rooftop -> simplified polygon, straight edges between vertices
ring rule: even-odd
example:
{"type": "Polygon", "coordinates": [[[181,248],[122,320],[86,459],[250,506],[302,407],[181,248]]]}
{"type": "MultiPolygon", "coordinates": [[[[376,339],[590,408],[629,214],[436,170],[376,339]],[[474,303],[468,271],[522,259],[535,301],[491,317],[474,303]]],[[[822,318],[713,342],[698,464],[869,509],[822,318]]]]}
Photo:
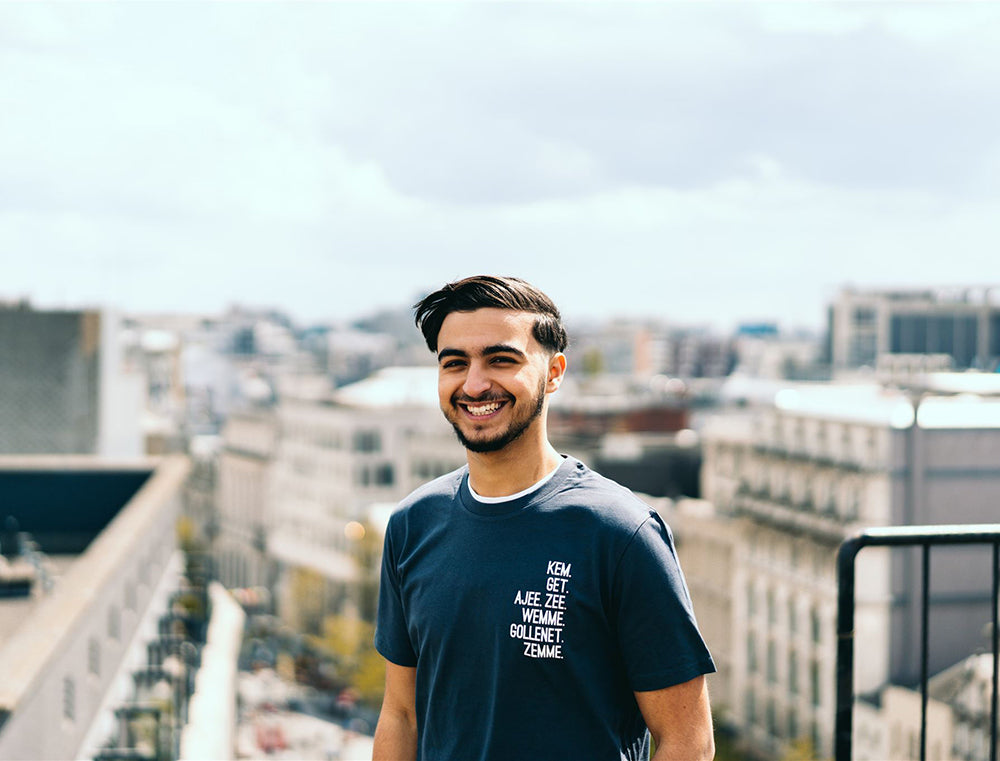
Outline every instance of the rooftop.
{"type": "Polygon", "coordinates": [[[1000,429],[1000,376],[986,373],[934,373],[907,388],[888,387],[875,382],[798,384],[780,391],[774,396],[774,406],[779,410],[794,415],[886,426],[898,429],[908,428],[913,422],[915,406],[919,427],[930,429],[1000,429]]]}
{"type": "MultiPolygon", "coordinates": [[[[29,617],[41,601],[45,599],[40,590],[36,589],[30,595],[23,597],[8,597],[0,598],[0,647],[29,617]]],[[[66,572],[70,569],[78,555],[61,555],[47,558],[52,581],[57,585],[66,572]]]]}
{"type": "Polygon", "coordinates": [[[439,405],[437,392],[438,372],[436,366],[414,366],[410,367],[389,367],[378,371],[366,379],[343,387],[334,392],[333,397],[334,401],[345,406],[371,408],[419,407],[437,409],[439,405]]]}
{"type": "MultiPolygon", "coordinates": [[[[16,706],[24,690],[71,629],[78,617],[91,605],[94,594],[115,575],[121,553],[133,545],[136,536],[159,511],[163,494],[176,492],[187,472],[186,458],[176,457],[159,460],[108,461],[86,456],[0,456],[0,527],[12,516],[19,531],[30,536],[36,548],[35,562],[47,569],[51,583],[47,589],[37,580],[28,597],[0,597],[0,673],[5,674],[0,686],[0,714],[16,706]]],[[[24,563],[24,558],[13,558],[12,563],[24,563]]]]}

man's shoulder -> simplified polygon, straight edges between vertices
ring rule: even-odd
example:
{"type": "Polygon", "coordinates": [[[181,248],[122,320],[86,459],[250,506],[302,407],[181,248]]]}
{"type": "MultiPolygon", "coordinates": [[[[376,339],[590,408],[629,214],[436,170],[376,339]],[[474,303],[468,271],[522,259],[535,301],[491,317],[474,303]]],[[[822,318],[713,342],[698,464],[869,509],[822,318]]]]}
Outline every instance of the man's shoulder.
{"type": "Polygon", "coordinates": [[[422,515],[429,510],[437,510],[441,505],[449,504],[455,499],[467,471],[467,466],[463,466],[458,469],[437,478],[420,486],[399,502],[397,510],[393,514],[389,522],[398,522],[422,515]]]}
{"type": "Polygon", "coordinates": [[[577,461],[573,478],[568,480],[565,488],[555,496],[563,506],[588,513],[601,522],[632,532],[651,515],[652,508],[630,489],[582,464],[577,461]]]}

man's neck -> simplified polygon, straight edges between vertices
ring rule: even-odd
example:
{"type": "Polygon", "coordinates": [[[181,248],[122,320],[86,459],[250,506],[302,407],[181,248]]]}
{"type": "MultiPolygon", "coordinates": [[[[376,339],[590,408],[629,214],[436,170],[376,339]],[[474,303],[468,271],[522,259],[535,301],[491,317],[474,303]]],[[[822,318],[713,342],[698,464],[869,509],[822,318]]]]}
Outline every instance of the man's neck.
{"type": "Polygon", "coordinates": [[[478,453],[467,451],[471,486],[476,493],[484,497],[500,497],[512,495],[529,488],[557,468],[562,458],[546,438],[538,442],[517,440],[498,452],[478,453]]]}

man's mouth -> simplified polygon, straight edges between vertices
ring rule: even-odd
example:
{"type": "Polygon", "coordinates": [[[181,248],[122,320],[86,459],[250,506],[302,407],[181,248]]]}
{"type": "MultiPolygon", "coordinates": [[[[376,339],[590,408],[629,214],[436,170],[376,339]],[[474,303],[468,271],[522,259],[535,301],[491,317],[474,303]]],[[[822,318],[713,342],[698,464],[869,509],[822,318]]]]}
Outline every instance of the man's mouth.
{"type": "Polygon", "coordinates": [[[504,404],[500,402],[492,402],[492,403],[480,405],[466,405],[466,409],[471,415],[476,417],[489,415],[497,411],[504,404]]]}
{"type": "Polygon", "coordinates": [[[493,400],[486,402],[458,402],[458,405],[464,409],[471,417],[480,418],[484,418],[494,414],[507,404],[507,400],[493,400]]]}

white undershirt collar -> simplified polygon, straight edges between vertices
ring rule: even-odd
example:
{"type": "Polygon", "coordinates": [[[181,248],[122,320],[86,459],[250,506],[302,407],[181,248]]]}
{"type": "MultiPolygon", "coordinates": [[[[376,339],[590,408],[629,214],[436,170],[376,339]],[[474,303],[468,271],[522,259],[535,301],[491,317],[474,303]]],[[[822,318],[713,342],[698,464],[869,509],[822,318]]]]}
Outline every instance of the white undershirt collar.
{"type": "Polygon", "coordinates": [[[475,492],[471,485],[471,481],[468,482],[468,488],[471,495],[476,501],[485,504],[499,504],[515,500],[526,496],[534,492],[539,489],[551,479],[559,469],[559,463],[555,468],[541,479],[534,484],[523,490],[515,494],[496,497],[487,497],[481,496],[475,492]]]}

